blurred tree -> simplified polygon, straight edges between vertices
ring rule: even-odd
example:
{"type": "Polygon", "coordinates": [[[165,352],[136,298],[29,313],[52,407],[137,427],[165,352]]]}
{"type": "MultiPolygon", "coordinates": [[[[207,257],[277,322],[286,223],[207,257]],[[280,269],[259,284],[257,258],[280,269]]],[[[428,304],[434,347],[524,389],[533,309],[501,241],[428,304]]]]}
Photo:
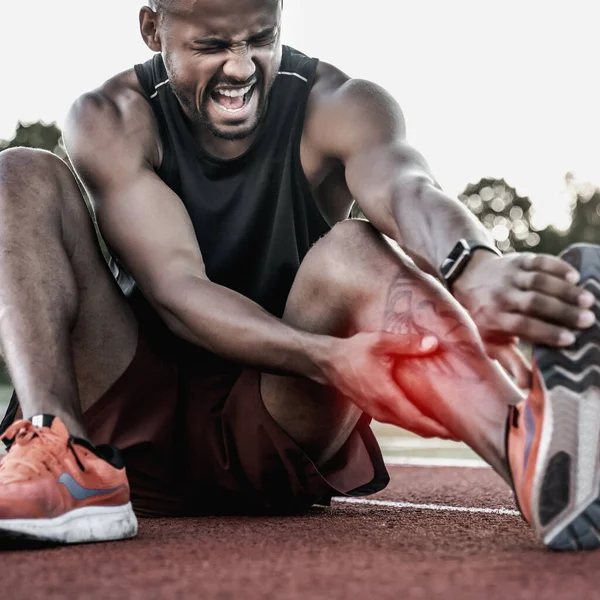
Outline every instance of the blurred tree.
{"type": "Polygon", "coordinates": [[[571,219],[571,224],[567,232],[566,238],[564,246],[577,242],[583,242],[600,244],[600,188],[594,184],[577,180],[575,176],[571,173],[567,173],[565,179],[567,186],[572,198],[571,219]]]}
{"type": "MultiPolygon", "coordinates": [[[[518,251],[530,251],[556,254],[569,243],[565,237],[565,233],[550,227],[542,230],[538,230],[532,226],[532,204],[528,197],[519,195],[504,179],[484,178],[474,184],[469,184],[458,197],[478,218],[491,233],[499,248],[505,252],[518,251]]],[[[352,217],[365,217],[355,202],[350,213],[352,217]]]]}
{"type": "Polygon", "coordinates": [[[504,179],[484,178],[477,183],[468,185],[459,198],[479,219],[490,231],[499,248],[505,252],[518,251],[530,251],[541,253],[557,254],[570,243],[570,237],[566,232],[562,232],[551,226],[540,230],[535,228],[532,224],[532,204],[528,197],[519,195],[514,188],[507,184],[504,179]]]}
{"type": "Polygon", "coordinates": [[[0,140],[0,151],[13,147],[18,147],[41,148],[53,152],[65,160],[66,154],[62,139],[62,135],[60,130],[55,123],[47,124],[40,121],[29,124],[24,124],[19,122],[15,133],[12,139],[8,140],[0,140]]]}
{"type": "Polygon", "coordinates": [[[352,218],[365,218],[360,208],[356,202],[354,202],[351,209],[350,216],[352,218]]]}
{"type": "Polygon", "coordinates": [[[540,236],[531,225],[531,202],[528,197],[519,195],[504,179],[484,178],[478,182],[467,186],[459,198],[478,218],[489,231],[500,249],[505,252],[531,250],[540,244],[540,236]]]}

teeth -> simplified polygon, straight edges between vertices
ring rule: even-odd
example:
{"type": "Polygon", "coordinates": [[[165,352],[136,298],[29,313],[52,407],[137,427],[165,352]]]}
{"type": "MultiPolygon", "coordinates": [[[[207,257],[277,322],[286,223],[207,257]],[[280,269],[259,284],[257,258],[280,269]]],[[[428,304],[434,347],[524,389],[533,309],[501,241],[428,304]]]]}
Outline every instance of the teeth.
{"type": "Polygon", "coordinates": [[[215,105],[221,110],[232,113],[236,113],[241,111],[246,107],[242,107],[238,109],[231,109],[223,106],[215,102],[215,105]]]}
{"type": "Polygon", "coordinates": [[[249,92],[252,86],[248,86],[240,89],[227,89],[223,88],[215,90],[219,94],[229,97],[240,97],[244,95],[249,92]]]}

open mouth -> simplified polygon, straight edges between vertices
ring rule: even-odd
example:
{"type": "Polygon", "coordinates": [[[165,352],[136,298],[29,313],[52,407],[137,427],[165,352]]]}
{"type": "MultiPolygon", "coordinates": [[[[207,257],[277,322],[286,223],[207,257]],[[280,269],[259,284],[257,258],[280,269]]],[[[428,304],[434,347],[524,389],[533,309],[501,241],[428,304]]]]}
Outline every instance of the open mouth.
{"type": "Polygon", "coordinates": [[[240,88],[223,87],[213,90],[210,94],[214,104],[220,109],[228,113],[236,114],[242,111],[249,103],[253,95],[256,83],[240,88]]]}

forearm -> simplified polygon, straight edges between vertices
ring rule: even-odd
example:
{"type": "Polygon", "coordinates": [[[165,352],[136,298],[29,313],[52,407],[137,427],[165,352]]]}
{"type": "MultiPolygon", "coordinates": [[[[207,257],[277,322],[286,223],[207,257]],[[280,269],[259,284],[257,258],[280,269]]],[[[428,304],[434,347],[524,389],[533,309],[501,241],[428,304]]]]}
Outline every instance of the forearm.
{"type": "Polygon", "coordinates": [[[273,372],[300,375],[321,383],[326,383],[321,368],[333,338],[313,334],[295,329],[269,313],[253,301],[234,291],[201,278],[189,276],[178,280],[169,285],[169,289],[176,289],[178,293],[165,295],[156,304],[159,312],[171,330],[180,337],[227,359],[273,372]]]}
{"type": "Polygon", "coordinates": [[[413,177],[400,182],[395,189],[392,204],[393,216],[399,232],[400,239],[396,240],[408,253],[422,257],[438,270],[441,264],[458,240],[462,238],[480,241],[488,245],[495,245],[488,231],[468,209],[457,200],[450,197],[438,188],[431,182],[419,177],[413,177]]]}

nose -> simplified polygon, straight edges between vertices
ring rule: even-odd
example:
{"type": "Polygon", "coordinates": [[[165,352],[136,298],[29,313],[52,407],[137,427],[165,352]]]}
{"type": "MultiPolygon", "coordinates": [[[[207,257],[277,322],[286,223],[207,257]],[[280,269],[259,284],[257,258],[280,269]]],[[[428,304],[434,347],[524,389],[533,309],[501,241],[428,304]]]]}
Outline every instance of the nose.
{"type": "Polygon", "coordinates": [[[242,82],[246,81],[252,77],[256,70],[256,66],[252,59],[252,53],[249,51],[247,46],[244,44],[239,47],[232,47],[227,60],[222,69],[224,74],[228,77],[242,82]]]}

